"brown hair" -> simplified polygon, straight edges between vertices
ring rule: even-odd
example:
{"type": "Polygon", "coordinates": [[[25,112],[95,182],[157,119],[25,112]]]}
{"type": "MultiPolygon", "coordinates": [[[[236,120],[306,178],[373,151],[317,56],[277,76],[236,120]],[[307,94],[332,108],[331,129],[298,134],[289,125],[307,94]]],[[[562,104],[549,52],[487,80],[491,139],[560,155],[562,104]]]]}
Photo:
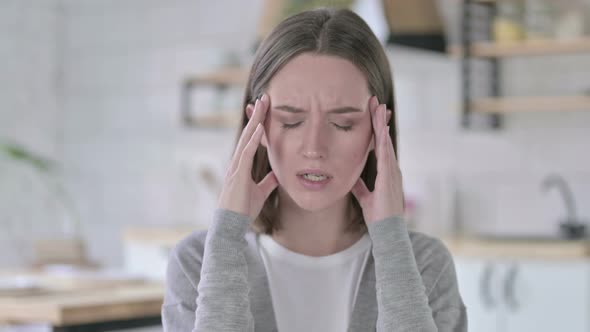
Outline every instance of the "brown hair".
{"type": "MultiPolygon", "coordinates": [[[[287,18],[277,25],[262,42],[256,52],[247,83],[242,107],[245,111],[247,104],[253,104],[257,98],[261,97],[274,75],[289,61],[298,55],[307,52],[316,54],[338,56],[355,64],[366,76],[370,93],[377,96],[380,103],[385,103],[392,113],[389,132],[397,155],[397,131],[394,100],[393,85],[389,63],[382,46],[365,21],[349,9],[326,9],[322,8],[302,12],[287,18]]],[[[275,189],[264,204],[262,210],[252,225],[255,231],[270,234],[280,226],[277,216],[277,190],[275,189]]],[[[271,169],[266,148],[260,144],[253,160],[252,176],[254,181],[260,182],[271,169]]],[[[369,190],[373,191],[377,170],[377,163],[374,151],[370,151],[361,176],[369,190]]],[[[366,226],[360,205],[353,195],[349,193],[352,219],[348,229],[352,231],[362,229],[366,226]]],[[[242,112],[242,119],[236,142],[238,141],[242,131],[248,122],[247,112],[242,112]]]]}

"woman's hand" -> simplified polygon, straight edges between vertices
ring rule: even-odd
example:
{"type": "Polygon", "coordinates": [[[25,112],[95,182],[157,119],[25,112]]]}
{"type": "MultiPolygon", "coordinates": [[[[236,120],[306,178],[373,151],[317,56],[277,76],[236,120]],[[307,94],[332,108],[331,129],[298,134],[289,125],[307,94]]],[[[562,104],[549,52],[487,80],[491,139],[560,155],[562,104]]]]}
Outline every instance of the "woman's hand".
{"type": "Polygon", "coordinates": [[[279,185],[273,171],[269,172],[260,183],[255,183],[251,175],[253,163],[253,159],[264,133],[264,128],[263,124],[269,104],[269,98],[265,93],[262,98],[257,100],[254,107],[254,112],[243,130],[227,171],[222,188],[218,204],[220,208],[247,215],[253,220],[257,217],[264,203],[273,190],[279,185]]]}
{"type": "Polygon", "coordinates": [[[377,173],[374,190],[370,192],[363,180],[359,178],[351,190],[361,205],[363,212],[364,218],[367,224],[393,216],[399,216],[403,215],[403,193],[401,173],[395,154],[392,141],[389,132],[389,128],[386,124],[391,111],[387,110],[385,104],[379,105],[377,97],[373,96],[369,102],[369,112],[370,110],[375,143],[375,152],[377,160],[377,173]]]}

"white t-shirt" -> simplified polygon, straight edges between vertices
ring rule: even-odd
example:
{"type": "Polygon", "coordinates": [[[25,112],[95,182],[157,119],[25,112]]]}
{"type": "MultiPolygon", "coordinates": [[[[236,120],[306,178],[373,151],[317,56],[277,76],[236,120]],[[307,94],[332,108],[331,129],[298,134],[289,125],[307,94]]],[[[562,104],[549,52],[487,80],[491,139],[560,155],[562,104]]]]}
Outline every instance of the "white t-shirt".
{"type": "Polygon", "coordinates": [[[342,332],[347,330],[351,314],[360,282],[361,274],[371,251],[372,243],[369,236],[366,232],[361,239],[347,249],[331,255],[318,257],[308,256],[294,252],[277,243],[271,236],[263,234],[259,235],[259,249],[267,274],[278,331],[282,332],[301,331],[342,332]]]}

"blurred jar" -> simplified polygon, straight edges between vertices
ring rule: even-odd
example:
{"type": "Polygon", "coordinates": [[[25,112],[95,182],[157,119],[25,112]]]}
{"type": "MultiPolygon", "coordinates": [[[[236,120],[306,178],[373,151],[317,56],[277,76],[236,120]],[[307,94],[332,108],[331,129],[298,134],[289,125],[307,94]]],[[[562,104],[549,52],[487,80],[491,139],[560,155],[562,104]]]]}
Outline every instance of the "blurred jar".
{"type": "Polygon", "coordinates": [[[555,27],[555,38],[562,40],[569,40],[582,38],[586,32],[586,24],[590,25],[586,20],[590,20],[588,9],[590,6],[588,1],[580,0],[562,0],[559,4],[559,13],[555,27]]]}
{"type": "Polygon", "coordinates": [[[531,41],[553,39],[555,36],[555,27],[557,18],[558,10],[556,2],[549,0],[526,0],[524,18],[526,35],[526,39],[531,41]]]}
{"type": "Polygon", "coordinates": [[[515,1],[500,1],[497,5],[497,14],[494,19],[493,24],[493,37],[495,41],[500,43],[520,41],[524,39],[525,36],[523,24],[523,9],[524,7],[522,1],[515,1]]]}

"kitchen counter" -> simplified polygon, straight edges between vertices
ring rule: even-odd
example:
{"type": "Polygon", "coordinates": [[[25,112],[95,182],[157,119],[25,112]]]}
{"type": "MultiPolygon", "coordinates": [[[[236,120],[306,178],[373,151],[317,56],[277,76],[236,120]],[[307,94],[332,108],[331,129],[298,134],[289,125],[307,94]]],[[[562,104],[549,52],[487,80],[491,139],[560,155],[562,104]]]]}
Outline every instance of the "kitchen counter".
{"type": "Polygon", "coordinates": [[[106,328],[159,324],[161,307],[164,293],[164,283],[157,281],[153,281],[136,278],[122,278],[106,277],[97,270],[95,278],[92,272],[85,273],[80,277],[54,274],[36,271],[7,271],[0,271],[3,286],[0,290],[0,324],[47,324],[60,331],[84,327],[89,328],[91,323],[99,331],[98,324],[103,324],[106,328]],[[5,285],[11,281],[16,285],[13,289],[5,285]]]}
{"type": "Polygon", "coordinates": [[[181,240],[191,234],[193,231],[206,230],[206,228],[192,227],[187,226],[181,227],[150,227],[134,226],[125,228],[122,233],[122,238],[124,242],[130,242],[154,245],[166,246],[170,247],[173,246],[181,240]]]}
{"type": "Polygon", "coordinates": [[[443,237],[441,239],[449,249],[454,256],[490,258],[521,258],[544,259],[557,260],[580,259],[590,259],[590,240],[586,239],[582,240],[538,239],[499,238],[483,238],[464,236],[458,237],[443,237]]]}
{"type": "MultiPolygon", "coordinates": [[[[583,240],[535,239],[493,238],[495,239],[466,236],[448,236],[440,238],[454,255],[459,256],[521,258],[560,259],[579,259],[590,258],[590,239],[583,240]]],[[[196,229],[190,228],[149,228],[135,227],[126,229],[123,234],[124,241],[157,245],[171,247],[196,229]]]]}

